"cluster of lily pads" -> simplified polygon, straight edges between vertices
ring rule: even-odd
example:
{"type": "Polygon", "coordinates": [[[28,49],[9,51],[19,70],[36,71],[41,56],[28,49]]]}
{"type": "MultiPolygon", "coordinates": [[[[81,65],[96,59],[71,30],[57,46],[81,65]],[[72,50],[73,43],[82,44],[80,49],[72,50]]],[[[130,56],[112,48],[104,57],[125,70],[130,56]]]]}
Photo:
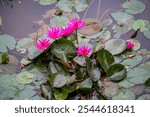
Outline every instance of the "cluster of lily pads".
{"type": "Polygon", "coordinates": [[[47,32],[54,32],[50,31],[55,27],[59,27],[59,29],[64,29],[72,19],[76,19],[78,22],[79,17],[77,13],[73,12],[73,8],[78,12],[84,11],[88,6],[88,0],[59,0],[57,3],[57,0],[33,0],[45,5],[56,3],[59,9],[51,10],[42,16],[44,17],[39,23],[41,27],[36,33],[29,35],[29,37],[24,38],[17,42],[12,36],[6,35],[0,35],[0,43],[2,43],[0,47],[0,70],[0,99],[150,99],[150,64],[149,60],[150,56],[150,51],[140,48],[140,42],[136,38],[138,35],[139,31],[143,33],[146,38],[149,39],[150,26],[149,21],[141,19],[135,19],[133,15],[141,13],[146,9],[145,4],[138,0],[127,0],[123,3],[122,7],[124,11],[117,11],[109,13],[111,17],[101,21],[91,18],[83,19],[86,25],[76,31],[72,31],[69,35],[63,37],[63,30],[60,38],[52,39],[49,33],[46,34],[46,30],[51,29],[47,32]],[[28,56],[21,60],[19,66],[23,69],[15,70],[14,62],[18,66],[17,58],[15,58],[6,52],[13,49],[19,53],[28,56]],[[130,31],[135,31],[127,40],[121,39],[123,35],[130,31]],[[50,26],[46,25],[43,20],[49,18],[50,20],[50,26]],[[42,44],[42,40],[47,39],[47,35],[49,37],[48,41],[44,41],[44,45],[42,44]],[[111,25],[114,33],[108,30],[111,25]],[[40,48],[44,46],[47,48],[40,48]]]}

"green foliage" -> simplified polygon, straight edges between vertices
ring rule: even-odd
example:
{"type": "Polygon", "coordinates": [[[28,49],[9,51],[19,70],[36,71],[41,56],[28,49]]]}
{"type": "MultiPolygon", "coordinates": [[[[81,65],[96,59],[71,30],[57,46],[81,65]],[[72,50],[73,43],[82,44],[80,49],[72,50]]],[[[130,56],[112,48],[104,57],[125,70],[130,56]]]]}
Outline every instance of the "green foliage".
{"type": "Polygon", "coordinates": [[[9,62],[9,58],[7,54],[8,53],[1,53],[0,56],[0,64],[7,64],[9,62]]]}

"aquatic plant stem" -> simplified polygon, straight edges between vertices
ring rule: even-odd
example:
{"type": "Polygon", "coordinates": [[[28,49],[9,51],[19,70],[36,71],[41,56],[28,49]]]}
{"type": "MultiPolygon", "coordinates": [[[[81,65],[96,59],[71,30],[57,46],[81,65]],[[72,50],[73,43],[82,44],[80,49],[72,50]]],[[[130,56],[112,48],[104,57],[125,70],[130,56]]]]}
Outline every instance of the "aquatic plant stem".
{"type": "Polygon", "coordinates": [[[76,37],[77,43],[78,44],[79,44],[78,39],[77,30],[75,30],[76,37]]]}
{"type": "Polygon", "coordinates": [[[100,13],[101,1],[102,0],[99,0],[98,8],[97,11],[97,15],[96,19],[98,20],[100,13]]]}

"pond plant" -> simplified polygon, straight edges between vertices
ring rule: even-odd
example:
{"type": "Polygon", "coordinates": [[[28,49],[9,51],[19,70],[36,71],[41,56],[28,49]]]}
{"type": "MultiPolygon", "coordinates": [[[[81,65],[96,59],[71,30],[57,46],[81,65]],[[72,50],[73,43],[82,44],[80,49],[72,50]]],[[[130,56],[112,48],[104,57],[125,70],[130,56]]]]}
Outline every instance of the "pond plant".
{"type": "Polygon", "coordinates": [[[150,55],[150,51],[140,48],[140,42],[136,38],[140,32],[144,34],[145,38],[150,39],[150,25],[149,21],[142,19],[135,19],[134,15],[142,13],[146,9],[146,5],[142,2],[138,0],[125,0],[122,6],[123,11],[118,10],[116,11],[107,10],[101,17],[99,21],[99,14],[96,19],[92,18],[85,18],[87,11],[93,2],[94,0],[89,1],[87,0],[45,0],[47,1],[39,0],[33,0],[43,5],[48,5],[55,4],[59,8],[48,11],[40,22],[41,29],[25,38],[24,38],[17,42],[13,37],[5,34],[0,35],[0,41],[3,45],[0,46],[0,99],[48,99],[50,100],[55,99],[60,100],[69,99],[73,100],[82,99],[99,99],[104,100],[111,99],[115,100],[119,99],[121,100],[150,99],[150,60],[149,62],[150,55]],[[18,63],[14,57],[7,54],[7,51],[14,50],[21,54],[24,54],[29,57],[22,58],[20,62],[21,71],[19,73],[12,69],[7,66],[12,59],[18,66],[18,63]],[[81,19],[77,13],[85,10],[85,16],[81,19]],[[122,35],[127,34],[129,31],[133,33],[125,40],[122,35]],[[46,25],[43,21],[44,17],[45,19],[50,19],[50,24],[46,25]],[[109,18],[104,19],[104,15],[109,14],[109,18]],[[145,92],[144,96],[141,92],[145,92]],[[113,31],[110,31],[110,26],[113,31]]]}

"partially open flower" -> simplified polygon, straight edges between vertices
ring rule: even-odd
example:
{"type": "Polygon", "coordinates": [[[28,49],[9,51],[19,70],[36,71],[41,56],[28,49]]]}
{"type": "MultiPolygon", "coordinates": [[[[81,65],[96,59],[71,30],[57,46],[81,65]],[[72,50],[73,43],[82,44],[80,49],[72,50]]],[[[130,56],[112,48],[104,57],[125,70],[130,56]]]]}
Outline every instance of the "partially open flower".
{"type": "Polygon", "coordinates": [[[133,50],[134,44],[134,43],[129,41],[127,43],[127,49],[131,50],[132,48],[133,50]]]}
{"type": "Polygon", "coordinates": [[[77,30],[85,26],[85,22],[79,19],[75,18],[74,18],[68,23],[68,27],[71,27],[75,30],[77,30]]]}
{"type": "Polygon", "coordinates": [[[55,27],[51,28],[51,29],[47,31],[47,37],[55,40],[59,38],[63,35],[63,33],[62,29],[57,27],[55,27]]]}
{"type": "Polygon", "coordinates": [[[41,51],[42,51],[48,48],[51,44],[48,39],[41,39],[43,40],[39,40],[36,45],[36,48],[41,51]]]}
{"type": "Polygon", "coordinates": [[[77,55],[80,56],[88,56],[90,53],[92,49],[89,47],[85,45],[84,46],[78,47],[77,50],[77,55]]]}

